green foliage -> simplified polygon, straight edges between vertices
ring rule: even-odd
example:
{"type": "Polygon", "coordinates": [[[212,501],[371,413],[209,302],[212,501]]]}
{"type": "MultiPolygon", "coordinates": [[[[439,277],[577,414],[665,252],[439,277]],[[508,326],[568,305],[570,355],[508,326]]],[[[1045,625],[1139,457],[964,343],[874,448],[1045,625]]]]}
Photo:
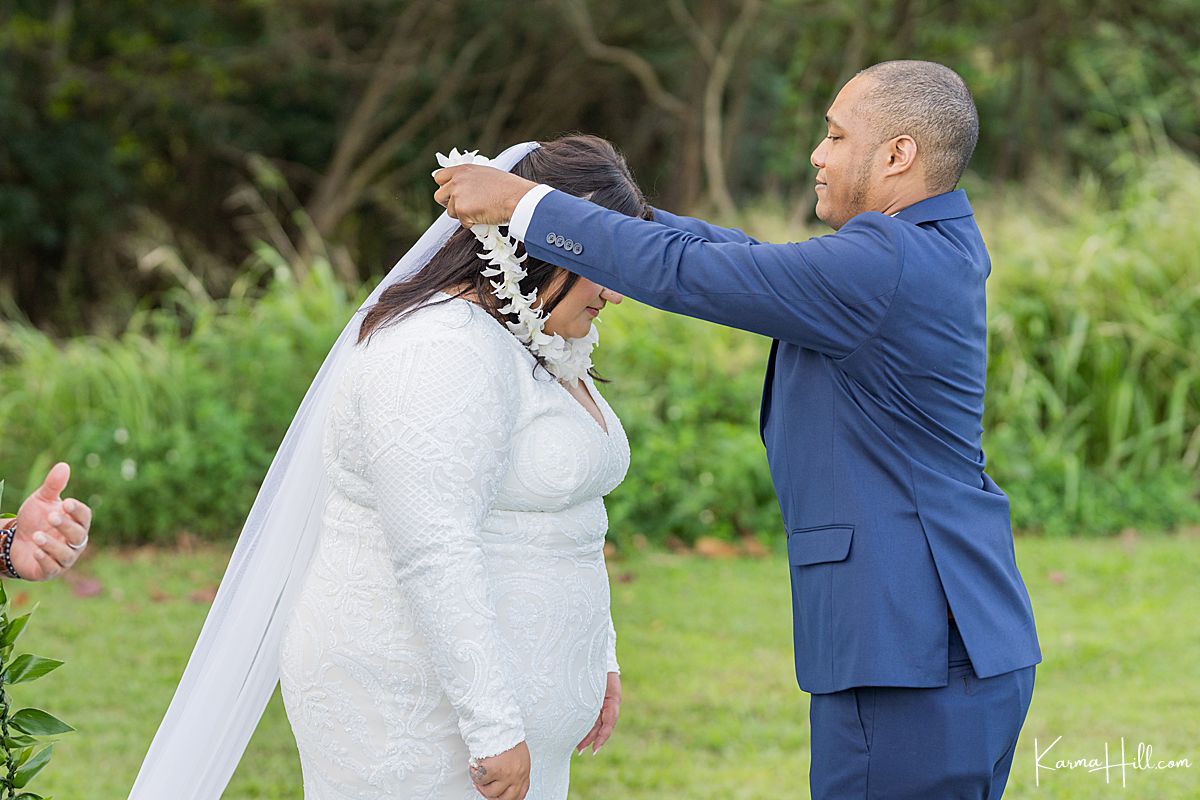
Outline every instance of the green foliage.
{"type": "Polygon", "coordinates": [[[607,311],[595,360],[601,373],[613,381],[602,390],[618,412],[631,444],[630,477],[609,497],[610,539],[621,546],[636,542],[639,536],[660,543],[670,535],[689,542],[704,534],[725,538],[771,532],[779,527],[777,506],[758,429],[758,401],[769,340],[663,312],[630,305],[607,311]]]}
{"type": "Polygon", "coordinates": [[[23,708],[13,712],[7,687],[36,680],[57,669],[64,662],[31,654],[21,654],[12,658],[13,644],[26,626],[32,612],[10,620],[9,613],[10,603],[4,588],[0,584],[0,734],[4,755],[3,770],[0,774],[0,800],[50,800],[33,793],[16,791],[23,788],[48,765],[55,746],[45,740],[71,732],[74,728],[45,711],[35,708],[23,708]]]}
{"type": "Polygon", "coordinates": [[[300,282],[281,270],[261,299],[239,294],[227,301],[202,303],[177,296],[178,306],[141,313],[119,339],[87,337],[57,343],[29,326],[0,326],[0,350],[9,363],[0,367],[6,390],[0,400],[0,420],[5,433],[0,464],[33,480],[51,453],[59,453],[74,466],[73,490],[103,516],[110,543],[172,539],[182,531],[210,537],[236,533],[279,442],[316,368],[356,305],[325,264],[317,263],[300,282]]]}
{"type": "Polygon", "coordinates": [[[990,290],[989,386],[985,438],[994,474],[1005,477],[1013,490],[1014,519],[1019,526],[1056,534],[1101,532],[1129,525],[1168,527],[1198,518],[1197,477],[1200,473],[1200,231],[1193,222],[1200,195],[1200,167],[1185,158],[1167,158],[1141,165],[1139,178],[1114,198],[1090,181],[1070,193],[1051,193],[1054,206],[1015,198],[983,222],[995,264],[990,290]]]}
{"type": "MultiPolygon", "coordinates": [[[[996,265],[990,283],[990,375],[984,443],[991,473],[1010,494],[1015,526],[1056,536],[1105,534],[1131,526],[1168,529],[1200,520],[1196,497],[1200,458],[1200,232],[1190,221],[1200,201],[1200,167],[1185,158],[1149,162],[1123,193],[1110,197],[1093,181],[1039,195],[1032,191],[984,204],[980,219],[996,265]]],[[[74,464],[74,491],[103,517],[107,542],[171,542],[182,531],[215,538],[237,533],[283,432],[322,359],[356,305],[322,258],[293,271],[284,256],[260,245],[260,266],[246,275],[230,300],[213,301],[177,292],[167,308],[142,312],[120,338],[83,337],[59,342],[19,322],[0,326],[0,471],[34,486],[51,462],[61,458],[74,464]],[[265,294],[253,292],[263,269],[271,275],[265,294]]],[[[611,538],[620,545],[714,536],[769,535],[778,530],[778,512],[756,426],[767,340],[628,303],[605,314],[596,362],[633,445],[630,477],[609,499],[611,538]]],[[[776,220],[749,220],[776,240],[788,234],[776,220]]]]}
{"type": "Polygon", "coordinates": [[[174,239],[213,295],[224,296],[248,247],[231,229],[246,220],[228,200],[248,178],[250,154],[258,154],[283,169],[302,203],[366,273],[413,237],[411,209],[430,209],[428,167],[434,150],[467,145],[492,153],[513,142],[581,129],[611,138],[626,152],[637,176],[663,207],[686,210],[713,203],[715,173],[723,175],[736,199],[766,195],[811,204],[809,152],[822,136],[822,116],[838,87],[863,66],[896,57],[934,59],[959,69],[974,92],[984,125],[972,168],[989,180],[1023,179],[1046,167],[1114,175],[1168,145],[1200,154],[1200,50],[1194,46],[1200,7],[1196,2],[921,0],[761,0],[678,0],[674,2],[534,0],[523,15],[498,0],[418,0],[348,3],[337,0],[169,0],[165,2],[8,0],[0,9],[0,284],[38,324],[74,331],[102,329],[111,317],[121,322],[143,297],[158,303],[167,283],[138,268],[152,246],[174,239]],[[757,9],[741,47],[724,47],[740,12],[757,9]],[[584,8],[595,42],[585,43],[576,21],[584,8]]]}

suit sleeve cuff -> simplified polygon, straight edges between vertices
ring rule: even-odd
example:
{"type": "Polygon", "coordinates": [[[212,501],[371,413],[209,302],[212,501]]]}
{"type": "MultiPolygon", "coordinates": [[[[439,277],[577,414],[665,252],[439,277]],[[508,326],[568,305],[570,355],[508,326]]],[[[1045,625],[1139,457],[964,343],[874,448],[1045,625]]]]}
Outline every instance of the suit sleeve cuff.
{"type": "Polygon", "coordinates": [[[518,202],[509,224],[509,235],[519,241],[524,242],[527,231],[537,206],[541,199],[553,189],[549,185],[539,184],[524,195],[518,202]]]}

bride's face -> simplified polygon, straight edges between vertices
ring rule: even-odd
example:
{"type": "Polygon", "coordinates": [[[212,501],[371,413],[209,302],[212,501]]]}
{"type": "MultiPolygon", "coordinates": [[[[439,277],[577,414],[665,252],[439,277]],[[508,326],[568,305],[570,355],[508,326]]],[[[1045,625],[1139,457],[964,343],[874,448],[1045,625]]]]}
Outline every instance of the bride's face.
{"type": "MultiPolygon", "coordinates": [[[[558,334],[568,339],[579,338],[587,335],[593,322],[607,303],[619,304],[623,299],[622,295],[599,285],[583,277],[579,277],[560,302],[556,305],[547,318],[544,330],[549,335],[558,334]]],[[[543,294],[551,298],[567,280],[568,273],[561,269],[543,294]]]]}

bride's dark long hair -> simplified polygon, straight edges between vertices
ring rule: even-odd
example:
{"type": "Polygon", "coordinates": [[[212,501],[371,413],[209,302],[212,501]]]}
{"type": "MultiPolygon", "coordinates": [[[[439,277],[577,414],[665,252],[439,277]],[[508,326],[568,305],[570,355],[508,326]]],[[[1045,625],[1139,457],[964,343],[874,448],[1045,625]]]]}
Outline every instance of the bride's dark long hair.
{"type": "MultiPolygon", "coordinates": [[[[547,185],[632,217],[652,219],[652,211],[631,176],[624,158],[607,140],[592,135],[569,135],[542,144],[515,165],[512,172],[529,180],[547,185]]],[[[499,321],[506,322],[506,317],[498,311],[502,304],[494,294],[487,278],[481,274],[485,263],[477,257],[482,248],[467,228],[459,228],[424,268],[407,280],[388,287],[365,315],[358,339],[359,344],[381,328],[398,322],[429,301],[436,292],[446,291],[454,297],[468,295],[499,321]]],[[[579,279],[570,272],[551,297],[546,295],[562,268],[530,257],[523,264],[528,273],[519,286],[524,294],[537,289],[547,315],[579,279]]]]}

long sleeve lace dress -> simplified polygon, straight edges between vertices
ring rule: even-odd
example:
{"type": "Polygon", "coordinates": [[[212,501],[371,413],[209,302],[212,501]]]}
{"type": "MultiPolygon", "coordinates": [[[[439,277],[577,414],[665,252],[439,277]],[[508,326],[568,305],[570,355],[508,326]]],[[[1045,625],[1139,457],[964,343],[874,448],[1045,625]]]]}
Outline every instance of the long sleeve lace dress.
{"type": "Polygon", "coordinates": [[[621,482],[629,465],[629,448],[620,422],[588,378],[583,380],[605,419],[607,433],[578,401],[540,368],[526,348],[496,320],[467,300],[430,304],[396,325],[377,331],[355,354],[337,393],[325,434],[325,462],[332,489],[323,514],[324,531],[282,641],[281,687],[301,759],[306,800],[396,800],[403,798],[478,800],[467,771],[468,758],[497,755],[525,739],[532,755],[530,800],[566,799],[572,749],[597,720],[608,671],[617,671],[603,545],[608,523],[602,498],[621,482]]]}

